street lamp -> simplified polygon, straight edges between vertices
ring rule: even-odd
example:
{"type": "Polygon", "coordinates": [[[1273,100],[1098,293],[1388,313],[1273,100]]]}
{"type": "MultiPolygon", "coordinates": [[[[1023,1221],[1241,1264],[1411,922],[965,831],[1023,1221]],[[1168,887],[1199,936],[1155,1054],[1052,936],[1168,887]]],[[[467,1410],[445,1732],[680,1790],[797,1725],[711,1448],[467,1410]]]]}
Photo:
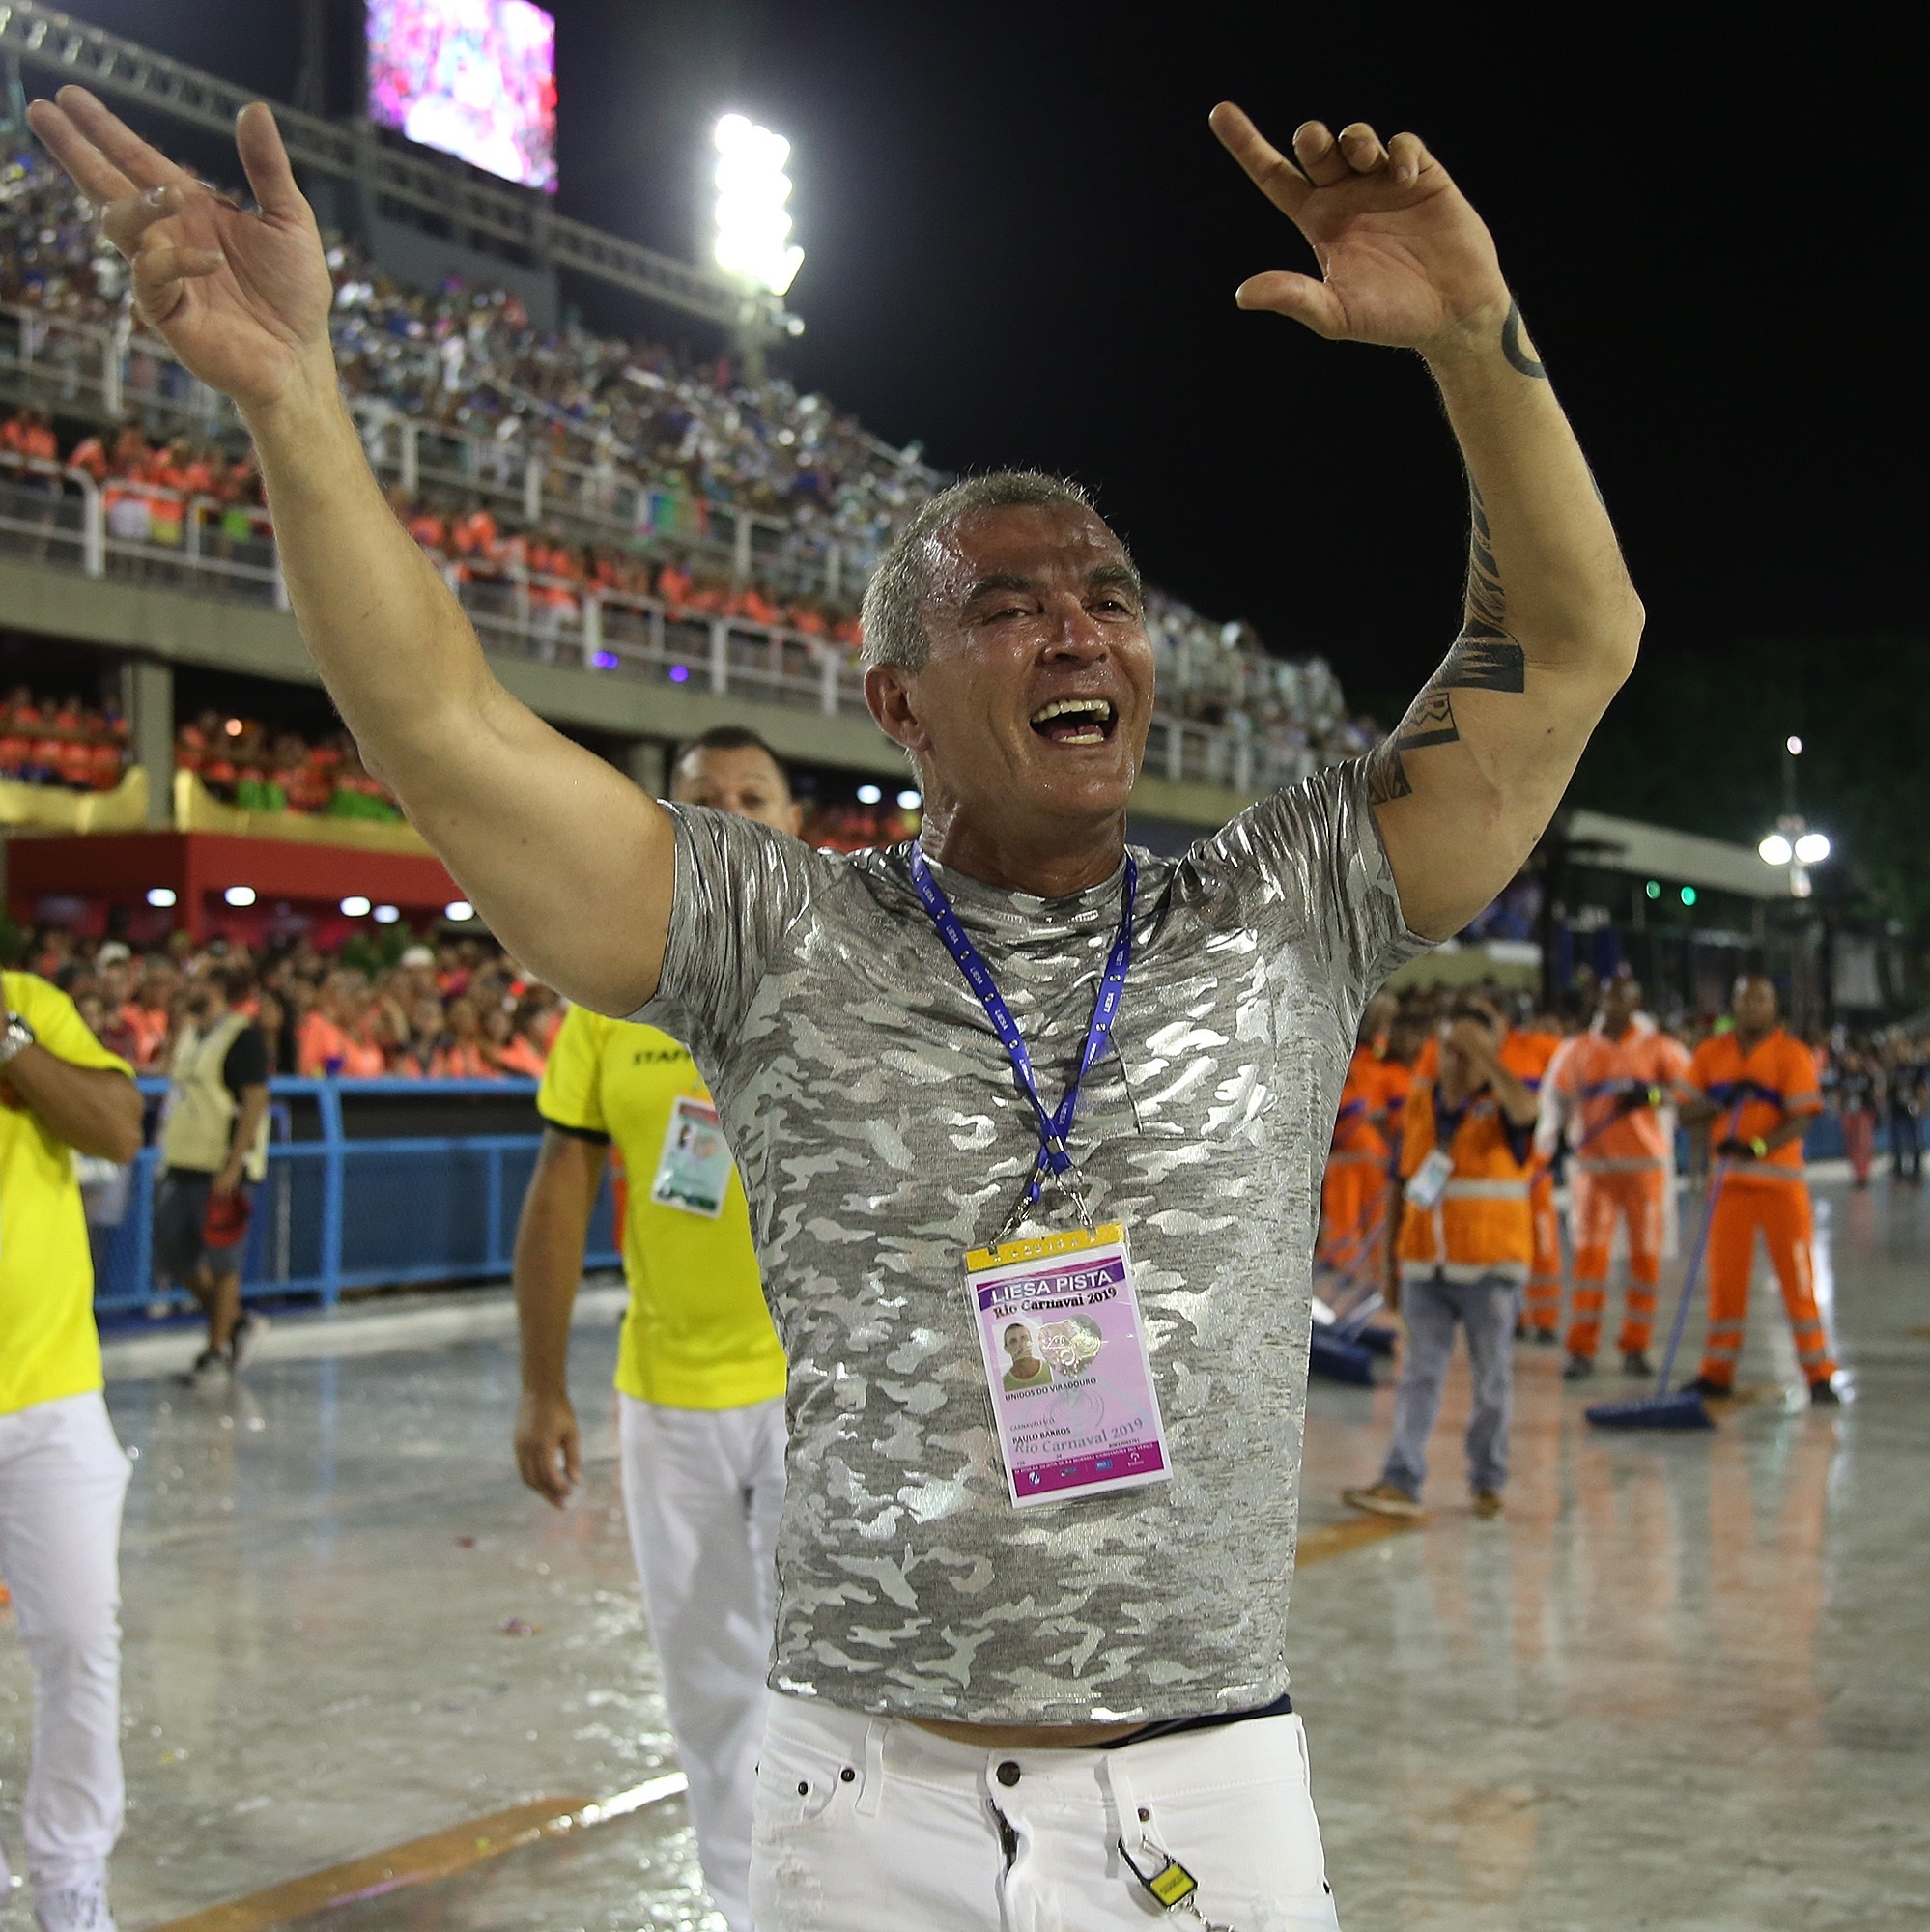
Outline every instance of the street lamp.
{"type": "Polygon", "coordinates": [[[1796,762],[1804,750],[1802,737],[1792,734],[1785,739],[1783,764],[1784,810],[1774,828],[1760,840],[1757,851],[1765,864],[1787,868],[1790,896],[1806,899],[1814,892],[1808,869],[1826,861],[1831,853],[1831,841],[1824,833],[1810,829],[1797,808],[1796,762]]]}

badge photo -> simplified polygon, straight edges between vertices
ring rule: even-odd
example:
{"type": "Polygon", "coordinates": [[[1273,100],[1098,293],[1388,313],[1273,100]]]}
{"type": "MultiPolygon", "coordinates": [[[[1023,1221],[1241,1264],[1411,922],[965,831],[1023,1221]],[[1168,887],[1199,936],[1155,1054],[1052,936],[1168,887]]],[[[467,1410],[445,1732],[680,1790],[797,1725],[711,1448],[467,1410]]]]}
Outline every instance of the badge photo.
{"type": "Polygon", "coordinates": [[[1122,1228],[1117,1223],[1001,1243],[967,1253],[966,1269],[1011,1502],[1019,1508],[1170,1480],[1171,1466],[1122,1228]]]}

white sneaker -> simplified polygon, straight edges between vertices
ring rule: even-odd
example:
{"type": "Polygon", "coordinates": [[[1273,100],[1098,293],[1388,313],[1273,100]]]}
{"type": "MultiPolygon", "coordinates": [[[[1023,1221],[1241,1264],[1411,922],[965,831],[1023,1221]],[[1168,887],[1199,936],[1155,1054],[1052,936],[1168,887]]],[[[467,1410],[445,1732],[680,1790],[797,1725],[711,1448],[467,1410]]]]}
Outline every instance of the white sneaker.
{"type": "Polygon", "coordinates": [[[53,1886],[37,1886],[35,1892],[35,1921],[42,1932],[118,1932],[108,1903],[105,1873],[53,1886]]]}

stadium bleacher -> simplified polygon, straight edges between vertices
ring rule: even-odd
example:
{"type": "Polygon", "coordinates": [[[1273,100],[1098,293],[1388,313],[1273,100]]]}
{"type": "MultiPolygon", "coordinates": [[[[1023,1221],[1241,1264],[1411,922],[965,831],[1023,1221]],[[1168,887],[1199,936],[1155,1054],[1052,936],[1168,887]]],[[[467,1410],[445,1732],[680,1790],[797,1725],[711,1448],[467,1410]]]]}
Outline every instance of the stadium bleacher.
{"type": "MultiPolygon", "coordinates": [[[[734,382],[727,364],[687,369],[660,346],[603,338],[573,325],[545,335],[506,289],[405,290],[334,236],[337,357],[373,463],[403,515],[429,538],[491,648],[863,718],[855,660],[857,597],[883,540],[943,480],[914,450],[894,451],[825,401],[775,377],[753,386],[734,382]],[[451,534],[464,525],[489,534],[466,550],[451,534]]],[[[88,206],[43,159],[23,152],[0,168],[0,396],[44,416],[58,450],[27,453],[24,428],[0,442],[0,549],[99,575],[128,575],[284,605],[268,528],[232,412],[128,322],[124,268],[95,233],[88,206]]],[[[1352,720],[1328,665],[1271,656],[1247,625],[1215,623],[1157,590],[1148,602],[1162,693],[1148,766],[1164,777],[1251,791],[1287,781],[1373,742],[1372,722],[1352,720]]]]}

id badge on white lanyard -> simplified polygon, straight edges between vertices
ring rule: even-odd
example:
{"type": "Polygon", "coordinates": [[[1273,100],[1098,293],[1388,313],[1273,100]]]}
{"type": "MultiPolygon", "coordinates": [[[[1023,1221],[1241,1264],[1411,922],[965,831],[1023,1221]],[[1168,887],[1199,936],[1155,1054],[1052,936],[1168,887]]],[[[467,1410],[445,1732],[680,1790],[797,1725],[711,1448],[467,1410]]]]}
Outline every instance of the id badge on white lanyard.
{"type": "Polygon", "coordinates": [[[673,1102],[649,1197],[655,1204],[715,1219],[722,1213],[734,1160],[715,1108],[707,1098],[680,1094],[673,1102]]]}
{"type": "Polygon", "coordinates": [[[1443,1197],[1446,1185],[1453,1176],[1454,1164],[1452,1157],[1440,1148],[1433,1149],[1405,1183],[1405,1195],[1408,1201],[1425,1210],[1433,1208],[1443,1197]]]}
{"type": "Polygon", "coordinates": [[[1112,1223],[972,1250],[966,1257],[967,1275],[1011,1501],[1017,1507],[1067,1500],[1171,1479],[1171,1468],[1122,1226],[1112,1223]]]}
{"type": "Polygon", "coordinates": [[[1066,1143],[1084,1076],[1106,1049],[1130,965],[1136,868],[1126,858],[1121,923],[1106,963],[1079,1065],[1058,1108],[1048,1113],[1039,1095],[1028,1049],[985,964],[915,845],[909,867],[921,900],[1006,1049],[1038,1132],[1039,1150],[1023,1197],[993,1245],[967,1251],[965,1274],[1011,1501],[1017,1507],[1070,1500],[1171,1479],[1170,1460],[1122,1224],[1114,1222],[1018,1239],[1005,1238],[1026,1210],[1036,1206],[1048,1178],[1062,1183],[1086,1209],[1066,1143]]]}

